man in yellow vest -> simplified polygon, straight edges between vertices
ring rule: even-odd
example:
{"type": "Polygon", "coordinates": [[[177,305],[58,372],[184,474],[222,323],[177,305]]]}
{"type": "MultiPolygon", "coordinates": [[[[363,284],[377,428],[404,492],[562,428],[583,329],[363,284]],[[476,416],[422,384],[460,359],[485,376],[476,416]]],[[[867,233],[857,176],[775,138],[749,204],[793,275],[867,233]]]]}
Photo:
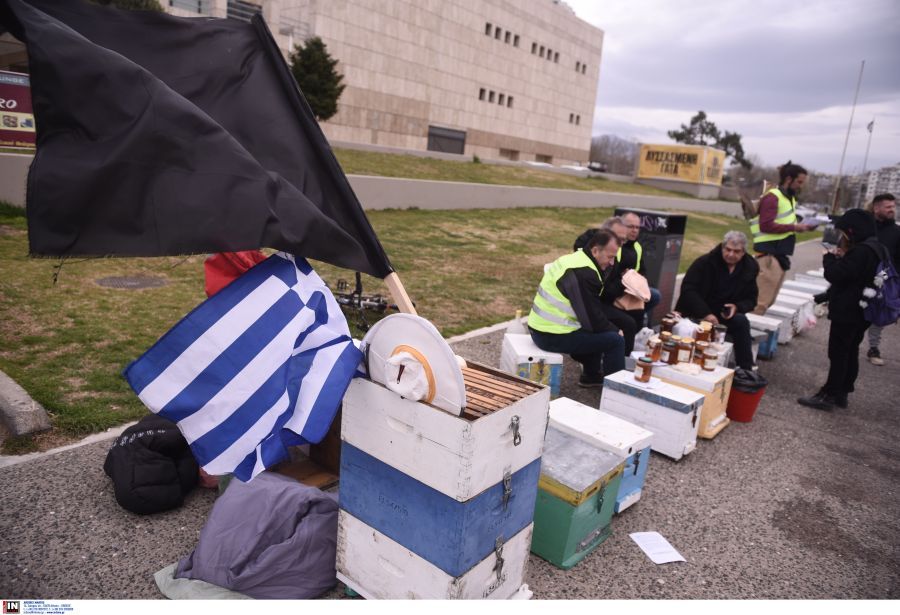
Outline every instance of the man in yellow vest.
{"type": "MultiPolygon", "coordinates": [[[[617,256],[617,263],[621,270],[633,269],[646,278],[647,276],[642,245],[637,241],[641,230],[641,217],[637,214],[630,211],[620,216],[627,231],[626,241],[622,245],[617,256]]],[[[645,305],[644,310],[636,320],[639,329],[643,327],[653,309],[661,301],[661,295],[658,289],[650,287],[650,299],[645,305]]]]}
{"type": "Polygon", "coordinates": [[[528,325],[533,342],[542,350],[568,354],[584,367],[578,384],[583,387],[602,387],[604,376],[624,369],[624,339],[620,330],[606,318],[600,299],[603,289],[602,271],[613,261],[619,246],[616,236],[607,230],[599,230],[592,236],[584,247],[559,258],[549,266],[542,279],[528,317],[528,325]]]}
{"type": "Polygon", "coordinates": [[[766,192],[760,200],[758,210],[758,215],[751,220],[751,230],[759,271],[757,282],[759,293],[756,307],[752,312],[761,315],[774,303],[785,277],[786,272],[790,267],[790,256],[793,255],[796,239],[796,233],[814,229],[815,225],[800,224],[796,214],[797,196],[805,183],[808,172],[801,166],[789,161],[779,169],[779,185],[766,192]]]}

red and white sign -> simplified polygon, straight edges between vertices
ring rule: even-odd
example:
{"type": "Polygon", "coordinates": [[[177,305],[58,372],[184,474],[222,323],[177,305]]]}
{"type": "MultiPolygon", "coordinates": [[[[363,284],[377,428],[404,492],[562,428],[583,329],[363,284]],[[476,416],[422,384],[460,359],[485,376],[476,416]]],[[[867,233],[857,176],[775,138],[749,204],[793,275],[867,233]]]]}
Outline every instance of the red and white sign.
{"type": "Polygon", "coordinates": [[[35,123],[32,108],[29,75],[5,71],[0,71],[0,147],[35,149],[36,140],[35,123]]]}

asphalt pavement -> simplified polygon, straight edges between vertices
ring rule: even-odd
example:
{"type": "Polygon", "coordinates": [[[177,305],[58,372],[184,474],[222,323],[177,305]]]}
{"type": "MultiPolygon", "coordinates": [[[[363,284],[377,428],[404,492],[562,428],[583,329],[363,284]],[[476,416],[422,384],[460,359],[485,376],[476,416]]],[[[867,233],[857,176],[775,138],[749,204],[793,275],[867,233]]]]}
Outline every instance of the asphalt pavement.
{"type": "MultiPolygon", "coordinates": [[[[802,407],[794,400],[817,389],[825,379],[828,322],[779,347],[775,360],[761,363],[760,369],[770,383],[752,423],[732,423],[713,440],[701,440],[694,452],[677,462],[653,453],[641,501],[614,518],[612,536],[572,570],[561,571],[532,554],[525,577],[536,599],[846,599],[900,599],[900,357],[900,326],[887,328],[881,345],[886,366],[876,367],[863,360],[859,379],[848,409],[823,412],[802,407]],[[688,561],[655,566],[629,538],[629,532],[659,531],[688,561]]],[[[32,599],[105,599],[162,598],[152,578],[156,571],[191,553],[215,498],[215,492],[197,488],[178,511],[143,517],[122,510],[101,467],[111,441],[104,440],[0,467],[0,488],[4,503],[0,524],[0,597],[32,599]]],[[[502,330],[454,342],[454,349],[466,359],[498,366],[502,330]]],[[[578,366],[566,359],[561,394],[596,408],[601,393],[576,387],[578,366]]],[[[797,249],[795,272],[819,266],[818,247],[809,243],[797,249]]],[[[340,585],[325,597],[343,597],[340,585]]]]}

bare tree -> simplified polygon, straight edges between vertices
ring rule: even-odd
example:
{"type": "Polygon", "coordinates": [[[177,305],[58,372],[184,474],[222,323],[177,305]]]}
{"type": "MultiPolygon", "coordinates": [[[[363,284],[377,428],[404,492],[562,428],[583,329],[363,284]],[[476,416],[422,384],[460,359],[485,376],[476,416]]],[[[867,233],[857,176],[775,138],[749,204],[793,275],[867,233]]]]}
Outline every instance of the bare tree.
{"type": "Polygon", "coordinates": [[[604,163],[608,172],[612,173],[630,175],[634,173],[636,159],[638,151],[638,144],[614,135],[603,135],[592,139],[590,151],[590,161],[604,163]]]}

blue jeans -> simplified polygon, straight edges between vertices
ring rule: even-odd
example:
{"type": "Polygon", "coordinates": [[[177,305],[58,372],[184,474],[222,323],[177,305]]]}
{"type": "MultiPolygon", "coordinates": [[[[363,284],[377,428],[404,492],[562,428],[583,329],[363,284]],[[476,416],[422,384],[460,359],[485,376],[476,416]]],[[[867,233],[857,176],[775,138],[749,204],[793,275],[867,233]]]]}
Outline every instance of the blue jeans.
{"type": "Polygon", "coordinates": [[[550,352],[569,354],[573,359],[583,365],[585,376],[596,377],[608,375],[624,369],[624,353],[625,343],[624,338],[616,332],[607,332],[599,333],[589,332],[582,329],[566,334],[552,334],[529,329],[533,341],[540,349],[550,352]]]}

